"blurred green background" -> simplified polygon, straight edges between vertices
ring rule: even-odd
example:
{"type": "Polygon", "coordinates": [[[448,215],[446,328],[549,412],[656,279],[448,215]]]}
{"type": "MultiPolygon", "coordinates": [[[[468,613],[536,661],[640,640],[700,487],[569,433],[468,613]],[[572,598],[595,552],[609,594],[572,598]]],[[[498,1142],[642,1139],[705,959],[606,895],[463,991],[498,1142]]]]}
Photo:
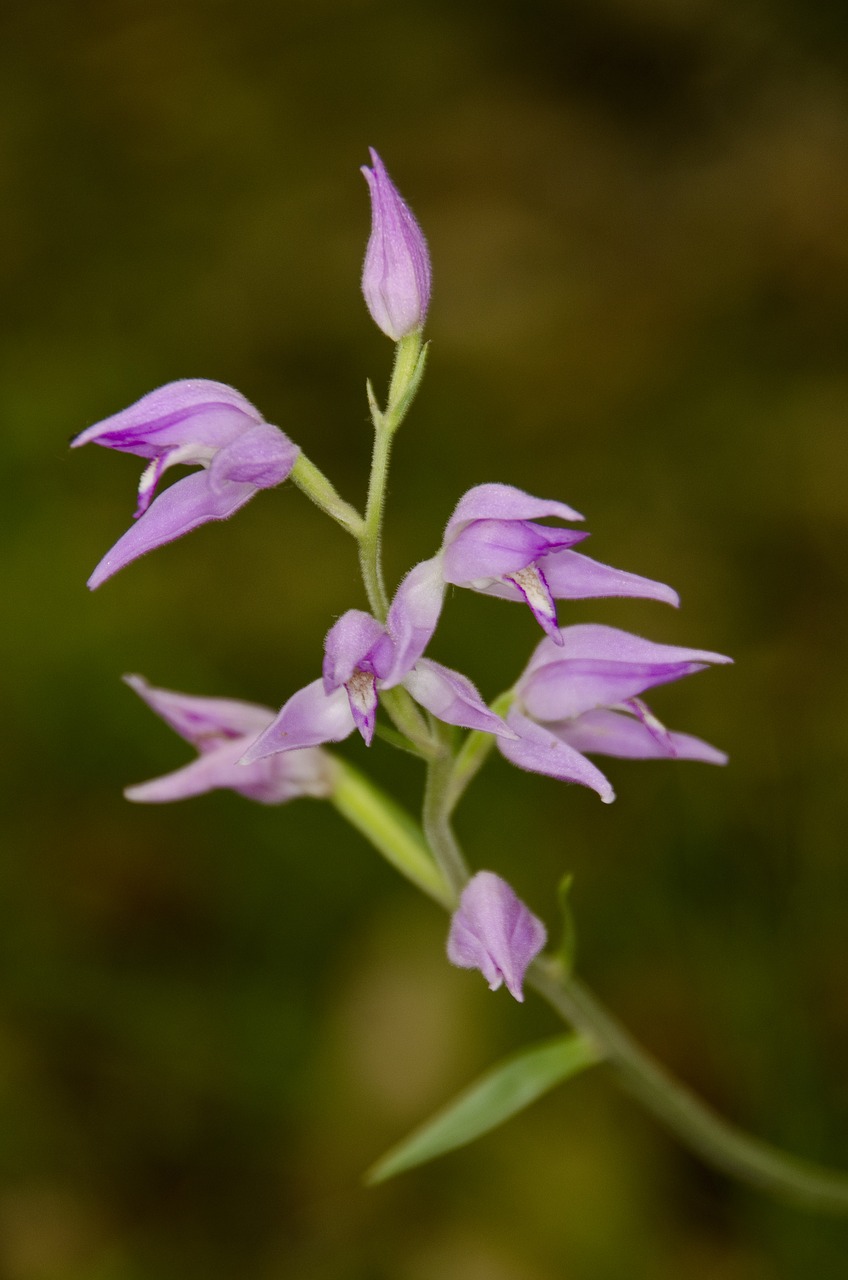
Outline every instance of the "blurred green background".
{"type": "MultiPolygon", "coordinates": [[[[559,876],[573,871],[583,974],[647,1045],[735,1120],[802,1154],[848,1168],[848,859],[843,848],[848,809],[846,338],[848,334],[848,18],[836,0],[436,0],[425,6],[374,0],[30,0],[0,17],[0,209],[4,723],[0,1069],[0,1277],[4,1280],[330,1280],[824,1280],[845,1275],[848,1227],[772,1203],[703,1169],[596,1072],[578,1080],[477,1145],[374,1191],[360,1186],[366,1165],[495,1057],[558,1026],[535,998],[520,1008],[444,962],[445,918],[398,879],[329,809],[309,801],[269,810],[224,793],[161,809],[127,806],[121,788],[183,764],[191,753],[119,683],[126,670],[173,689],[279,703],[317,674],[323,634],[342,610],[363,604],[351,544],[290,486],[260,495],[229,525],[207,526],[87,594],[85,577],[130,521],[140,463],[101,449],[67,455],[70,435],[175,377],[210,377],[235,384],[359,502],[370,448],[363,379],[385,386],[392,346],[371,324],[357,290],[369,219],[360,166],[375,145],[427,231],[434,261],[431,370],[398,446],[390,498],[387,558],[391,580],[433,550],[456,499],[470,484],[503,479],[586,512],[595,557],[677,585],[683,609],[619,601],[563,608],[562,621],[589,619],[735,655],[737,666],[656,692],[658,715],[729,750],[732,767],[609,763],[617,804],[492,762],[458,816],[472,862],[500,871],[551,924],[559,876]]],[[[492,695],[512,681],[538,637],[526,610],[456,592],[432,650],[492,695]]],[[[354,744],[343,749],[414,805],[422,782],[416,761],[354,744]]]]}

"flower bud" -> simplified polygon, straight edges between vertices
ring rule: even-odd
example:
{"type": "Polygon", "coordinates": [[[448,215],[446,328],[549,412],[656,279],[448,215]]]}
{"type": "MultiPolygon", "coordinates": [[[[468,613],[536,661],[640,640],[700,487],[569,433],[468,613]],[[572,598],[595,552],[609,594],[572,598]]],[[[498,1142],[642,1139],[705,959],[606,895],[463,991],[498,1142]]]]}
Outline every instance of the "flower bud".
{"type": "Polygon", "coordinates": [[[516,1000],[523,1001],[523,980],[528,966],[544,947],[547,939],[545,927],[517,896],[508,883],[494,873],[482,870],[473,876],[462,892],[458,909],[453,914],[447,946],[448,960],[458,967],[480,969],[493,991],[504,984],[516,1000]]]}
{"type": "Polygon", "coordinates": [[[378,154],[370,148],[373,168],[361,167],[370,191],[372,210],[372,228],[363,267],[362,288],[368,310],[378,327],[396,342],[423,327],[429,305],[431,286],[431,266],[426,240],[413,214],[392,182],[378,154]]]}

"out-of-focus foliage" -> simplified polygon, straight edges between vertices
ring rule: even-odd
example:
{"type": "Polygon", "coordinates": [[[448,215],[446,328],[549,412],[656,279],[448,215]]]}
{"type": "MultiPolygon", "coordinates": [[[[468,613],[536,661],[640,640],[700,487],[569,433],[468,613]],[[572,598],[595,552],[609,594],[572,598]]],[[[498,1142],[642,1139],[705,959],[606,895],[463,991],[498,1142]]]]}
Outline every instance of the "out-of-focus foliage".
{"type": "MultiPolygon", "coordinates": [[[[376,145],[428,234],[434,265],[431,370],[398,446],[389,504],[389,574],[432,552],[458,495],[472,483],[502,479],[586,511],[596,557],[680,587],[682,611],[618,600],[562,612],[736,655],[737,665],[658,692],[657,714],[731,752],[730,768],[613,763],[616,805],[492,761],[459,813],[472,862],[499,871],[552,924],[561,875],[573,871],[581,970],[651,1048],[732,1117],[805,1155],[848,1167],[847,827],[848,463],[848,37],[844,7],[824,0],[545,0],[392,4],[384,0],[33,0],[5,7],[0,24],[0,330],[3,505],[4,845],[0,873],[3,997],[0,1056],[0,1272],[11,1280],[212,1280],[227,1277],[369,1280],[794,1280],[843,1274],[848,1227],[785,1210],[704,1171],[593,1071],[474,1146],[372,1191],[358,1181],[370,1161],[499,1056],[560,1029],[535,999],[519,1008],[444,961],[445,921],[317,803],[267,810],[224,794],[161,810],[128,807],[120,788],[183,763],[186,751],[119,683],[129,670],[170,688],[277,703],[318,673],[321,639],[339,612],[363,604],[350,542],[287,486],[128,569],[90,597],[84,579],[130,518],[139,462],[95,449],[67,456],[69,435],[174,377],[206,376],[235,384],[359,501],[369,449],[364,377],[386,378],[391,346],[371,324],[357,290],[369,209],[358,167],[376,145]]],[[[433,651],[493,695],[515,678],[537,636],[526,610],[456,592],[433,651]]],[[[421,784],[416,764],[380,746],[344,748],[414,805],[421,784]]]]}

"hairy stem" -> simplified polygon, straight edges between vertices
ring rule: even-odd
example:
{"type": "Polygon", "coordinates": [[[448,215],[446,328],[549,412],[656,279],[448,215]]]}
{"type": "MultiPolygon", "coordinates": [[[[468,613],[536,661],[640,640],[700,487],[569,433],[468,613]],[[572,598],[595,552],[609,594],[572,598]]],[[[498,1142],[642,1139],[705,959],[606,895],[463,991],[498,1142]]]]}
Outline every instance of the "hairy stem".
{"type": "MultiPolygon", "coordinates": [[[[742,1131],[716,1114],[639,1045],[577,978],[565,974],[559,961],[542,957],[529,968],[526,980],[567,1023],[591,1042],[625,1089],[696,1154],[716,1168],[748,1184],[814,1210],[836,1214],[848,1214],[848,1176],[790,1155],[742,1131]]],[[[449,821],[453,760],[446,750],[429,764],[424,810],[424,832],[373,784],[367,782],[367,803],[355,805],[350,821],[409,879],[451,911],[468,875],[465,861],[449,821]]],[[[346,806],[334,799],[339,809],[347,816],[346,806]]]]}
{"type": "Polygon", "coordinates": [[[375,434],[365,518],[359,536],[360,565],[370,609],[380,622],[384,622],[388,612],[389,598],[385,585],[382,562],[382,532],[389,465],[393,438],[412,402],[423,372],[425,354],[422,347],[420,330],[398,341],[386,410],[380,410],[369,384],[369,401],[375,434]]]}
{"type": "Polygon", "coordinates": [[[363,518],[353,507],[342,499],[331,482],[302,452],[298,457],[290,477],[299,489],[317,506],[357,539],[361,538],[365,525],[363,518]]]}
{"type": "Polygon", "coordinates": [[[373,844],[376,849],[404,876],[430,897],[450,910],[453,905],[452,895],[430,853],[419,827],[410,816],[379,789],[363,774],[338,757],[334,757],[334,774],[333,789],[329,798],[341,815],[373,844]]]}
{"type": "Polygon", "coordinates": [[[453,758],[445,750],[428,764],[423,811],[423,826],[427,841],[446,881],[450,886],[457,901],[469,878],[469,872],[463,855],[450,823],[449,790],[453,772],[453,758]]]}
{"type": "Polygon", "coordinates": [[[848,1214],[848,1177],[789,1154],[738,1129],[708,1107],[649,1054],[629,1034],[576,978],[563,979],[553,961],[542,959],[533,964],[525,979],[566,1021],[598,1046],[621,1086],[702,1159],[731,1176],[773,1194],[823,1212],[848,1214]]]}

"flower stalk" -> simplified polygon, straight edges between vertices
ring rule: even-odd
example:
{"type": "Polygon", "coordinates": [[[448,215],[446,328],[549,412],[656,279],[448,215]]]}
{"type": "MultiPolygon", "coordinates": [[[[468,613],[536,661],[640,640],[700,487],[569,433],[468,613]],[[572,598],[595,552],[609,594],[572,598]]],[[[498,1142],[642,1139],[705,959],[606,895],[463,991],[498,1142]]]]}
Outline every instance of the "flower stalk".
{"type": "MultiPolygon", "coordinates": [[[[793,1156],[744,1132],[718,1115],[642,1048],[578,979],[564,973],[559,961],[543,956],[530,965],[525,980],[565,1022],[595,1047],[598,1060],[607,1064],[621,1086],[682,1142],[711,1166],[751,1186],[816,1211],[838,1215],[848,1214],[848,1175],[793,1156]]],[[[425,811],[426,839],[409,816],[373,784],[361,779],[367,803],[356,805],[353,817],[333,796],[333,802],[367,839],[404,874],[448,910],[453,910],[456,887],[468,880],[465,861],[447,815],[448,790],[444,786],[450,762],[442,759],[431,764],[425,811]],[[432,851],[429,868],[436,860],[444,873],[437,892],[425,872],[429,887],[416,878],[419,867],[426,865],[428,842],[432,851]],[[446,891],[445,880],[449,880],[454,891],[446,891]]]]}
{"type": "Polygon", "coordinates": [[[290,474],[290,478],[300,491],[321,510],[355,538],[360,539],[364,529],[364,519],[354,507],[341,498],[331,481],[301,452],[290,474]]]}

